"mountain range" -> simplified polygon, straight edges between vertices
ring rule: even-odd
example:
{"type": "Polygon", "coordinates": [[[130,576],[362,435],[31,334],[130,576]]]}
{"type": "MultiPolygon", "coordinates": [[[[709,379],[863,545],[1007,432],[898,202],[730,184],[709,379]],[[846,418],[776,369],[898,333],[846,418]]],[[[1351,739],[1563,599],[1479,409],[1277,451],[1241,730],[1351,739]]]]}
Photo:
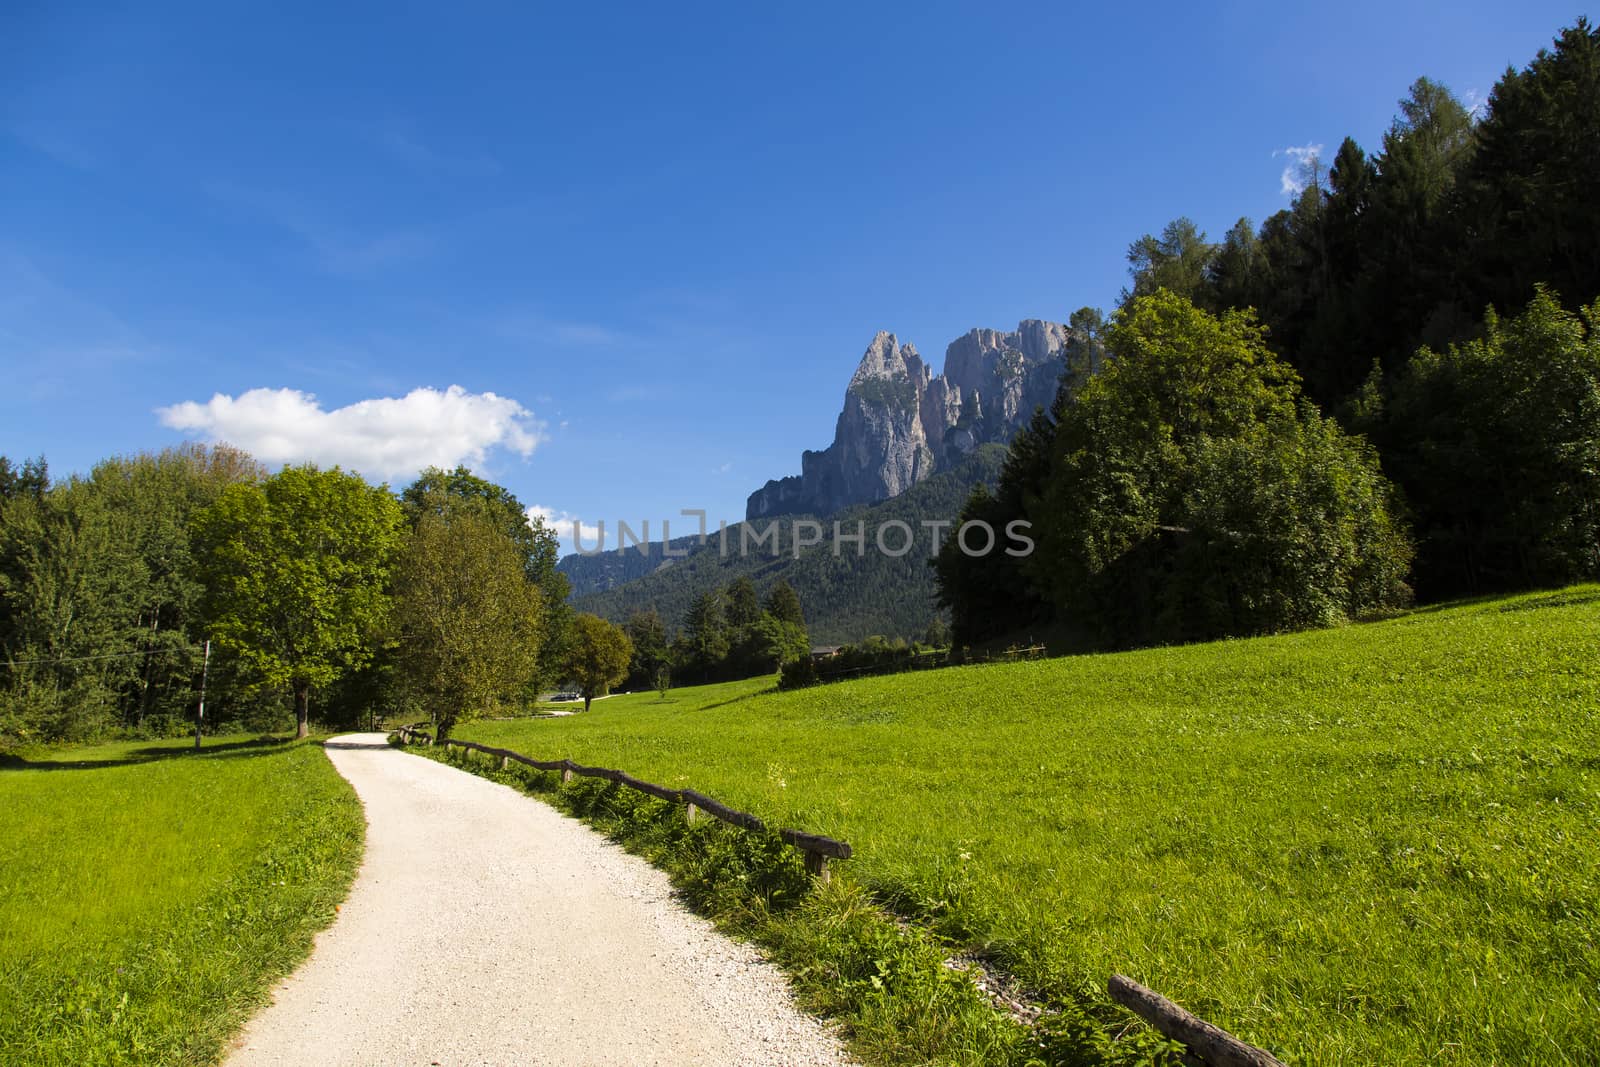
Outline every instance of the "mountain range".
{"type": "Polygon", "coordinates": [[[947,345],[943,372],[935,376],[911,343],[902,344],[894,334],[880,331],[868,346],[848,386],[832,443],[825,450],[803,452],[800,475],[771,480],[747,499],[746,520],[794,514],[829,515],[849,506],[887,500],[934,474],[951,469],[983,443],[1008,443],[1037,407],[1051,405],[1063,374],[1069,366],[1091,372],[1098,367],[1098,349],[1087,329],[1033,319],[1022,321],[1012,333],[976,328],[947,345]]]}

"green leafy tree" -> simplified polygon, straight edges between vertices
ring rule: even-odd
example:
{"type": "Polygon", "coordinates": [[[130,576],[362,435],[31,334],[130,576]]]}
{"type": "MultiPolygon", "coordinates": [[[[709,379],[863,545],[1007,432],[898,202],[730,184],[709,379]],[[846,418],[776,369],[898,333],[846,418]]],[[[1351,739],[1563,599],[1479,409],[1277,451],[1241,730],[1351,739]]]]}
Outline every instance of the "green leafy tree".
{"type": "Polygon", "coordinates": [[[325,686],[372,658],[375,636],[388,620],[390,602],[385,589],[404,520],[399,506],[385,488],[369,486],[353,473],[290,466],[259,484],[232,484],[194,520],[206,585],[210,629],[218,644],[236,654],[259,684],[289,687],[293,694],[298,737],[307,736],[311,688],[325,686]]]}
{"type": "Polygon", "coordinates": [[[1369,263],[1360,281],[1359,310],[1378,340],[1378,352],[1364,353],[1341,384],[1348,390],[1359,385],[1365,357],[1374,353],[1391,369],[1404,361],[1416,341],[1448,340],[1471,328],[1471,315],[1457,302],[1462,248],[1462,221],[1452,210],[1459,201],[1456,182],[1470,160],[1476,141],[1471,114],[1445,86],[1421,77],[1400,104],[1400,113],[1385,137],[1364,219],[1363,246],[1369,263]]]}
{"type": "Polygon", "coordinates": [[[751,629],[751,650],[749,666],[753,673],[770,673],[788,662],[809,656],[810,650],[809,638],[804,627],[790,622],[785,622],[768,613],[763,613],[751,629]]]}
{"type": "Polygon", "coordinates": [[[1600,575],[1600,300],[1576,314],[1562,309],[1554,294],[1541,287],[1521,315],[1505,321],[1490,311],[1483,324],[1483,338],[1436,352],[1423,348],[1394,380],[1379,412],[1367,411],[1367,427],[1390,455],[1390,465],[1416,511],[1420,539],[1419,584],[1433,597],[1568,582],[1600,575]]]}
{"type": "Polygon", "coordinates": [[[585,702],[585,711],[589,710],[593,697],[606,694],[611,686],[626,676],[633,651],[629,639],[620,627],[594,615],[578,614],[573,621],[565,666],[567,676],[576,682],[585,702]]]}
{"type": "Polygon", "coordinates": [[[515,545],[527,579],[541,587],[566,593],[565,579],[556,569],[559,559],[559,538],[541,516],[529,512],[513,493],[504,487],[475,475],[464,465],[447,472],[437,467],[427,468],[400,493],[400,500],[408,518],[414,526],[422,514],[469,511],[482,515],[499,528],[515,545]]]}
{"type": "Polygon", "coordinates": [[[1371,450],[1349,439],[1300,400],[1296,375],[1267,349],[1261,329],[1247,312],[1211,316],[1177,294],[1161,291],[1125,306],[1107,334],[1112,359],[1060,414],[1044,492],[1024,503],[1040,545],[1021,569],[1061,617],[1096,643],[1118,646],[1273,631],[1355,617],[1404,603],[1408,543],[1391,514],[1388,491],[1371,450]],[[1290,565],[1292,555],[1332,553],[1330,560],[1290,565]]]}
{"type": "MultiPolygon", "coordinates": [[[[11,659],[19,656],[19,593],[27,578],[27,558],[30,552],[29,537],[23,531],[32,526],[38,516],[44,495],[50,484],[47,464],[42,456],[18,464],[0,455],[0,648],[8,652],[11,659]],[[21,501],[9,530],[7,526],[7,509],[13,501],[21,501]]],[[[0,671],[10,683],[10,669],[0,663],[0,671]]]]}
{"type": "MultiPolygon", "coordinates": [[[[16,670],[7,671],[7,686],[15,691],[18,727],[40,736],[87,739],[117,723],[138,730],[166,730],[193,712],[193,685],[199,670],[202,634],[198,609],[202,590],[190,548],[189,519],[231,482],[259,476],[254,462],[234,449],[188,445],[159,453],[113,458],[97,464],[90,474],[48,489],[43,464],[24,466],[11,487],[0,486],[0,539],[0,640],[16,670]]],[[[225,670],[213,691],[219,711],[228,707],[225,670]]]]}
{"type": "Polygon", "coordinates": [[[6,502],[0,534],[0,552],[9,562],[4,601],[10,631],[7,640],[8,681],[3,716],[6,733],[23,739],[83,741],[99,736],[118,721],[118,695],[136,676],[139,666],[138,628],[130,624],[145,576],[142,559],[122,532],[120,518],[85,479],[74,478],[37,497],[21,496],[6,502]]]}
{"type": "Polygon", "coordinates": [[[429,513],[422,515],[397,562],[394,579],[395,619],[400,633],[399,674],[407,691],[433,715],[439,738],[448,737],[457,723],[515,700],[535,672],[542,634],[543,600],[539,587],[528,580],[519,547],[498,523],[479,513],[429,513]]]}
{"type": "Polygon", "coordinates": [[[1192,472],[1173,518],[1175,552],[1157,630],[1182,638],[1278,632],[1332,625],[1409,602],[1407,575],[1413,552],[1404,530],[1393,516],[1392,488],[1382,475],[1374,451],[1305,404],[1296,415],[1255,426],[1233,437],[1205,437],[1194,443],[1192,472]]]}
{"type": "Polygon", "coordinates": [[[564,634],[573,612],[567,604],[570,587],[567,577],[559,571],[559,540],[556,531],[538,514],[527,509],[510,490],[473,474],[465,465],[448,472],[436,467],[427,468],[401,494],[401,502],[413,529],[422,513],[469,512],[483,515],[500,528],[517,547],[527,579],[541,589],[544,598],[543,627],[545,632],[536,675],[529,683],[532,688],[551,681],[562,662],[564,634]]]}
{"type": "MultiPolygon", "coordinates": [[[[214,501],[228,485],[259,481],[266,473],[249,455],[225,445],[209,446],[189,444],[177,448],[102,461],[92,469],[88,485],[119,518],[120,535],[138,556],[141,579],[123,624],[138,632],[133,641],[143,653],[120,695],[125,721],[139,729],[151,718],[180,719],[192,714],[193,682],[200,669],[204,635],[200,613],[203,590],[188,528],[194,515],[214,501]]],[[[214,723],[230,694],[220,685],[212,691],[214,723]]]]}

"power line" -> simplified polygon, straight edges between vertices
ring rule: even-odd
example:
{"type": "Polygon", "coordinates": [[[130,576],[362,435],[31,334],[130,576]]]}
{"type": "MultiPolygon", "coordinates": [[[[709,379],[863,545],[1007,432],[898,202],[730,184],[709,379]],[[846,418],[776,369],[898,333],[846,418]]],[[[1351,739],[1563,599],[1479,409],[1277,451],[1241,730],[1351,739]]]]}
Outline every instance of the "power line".
{"type": "Polygon", "coordinates": [[[152,649],[138,652],[114,653],[53,659],[31,659],[11,660],[7,661],[13,665],[61,664],[66,663],[160,655],[194,651],[190,649],[173,647],[166,649],[152,649]]]}

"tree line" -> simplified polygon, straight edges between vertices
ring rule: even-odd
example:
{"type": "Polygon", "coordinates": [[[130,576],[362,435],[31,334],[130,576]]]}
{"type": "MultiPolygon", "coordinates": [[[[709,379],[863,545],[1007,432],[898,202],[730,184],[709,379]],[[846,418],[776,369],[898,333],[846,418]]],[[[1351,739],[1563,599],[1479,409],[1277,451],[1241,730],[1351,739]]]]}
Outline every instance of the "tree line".
{"type": "Polygon", "coordinates": [[[459,718],[527,704],[541,689],[569,679],[593,692],[619,679],[618,648],[626,665],[626,639],[616,628],[568,609],[555,534],[509,491],[466,470],[428,469],[397,495],[338,468],[291,466],[271,475],[247,454],[227,446],[187,445],[153,454],[107,459],[84,475],[53,483],[42,458],[18,464],[0,456],[0,741],[89,740],[118,730],[161,736],[189,728],[203,675],[209,721],[223,728],[275,729],[286,724],[289,698],[298,735],[307,734],[313,711],[329,725],[354,726],[369,709],[432,717],[444,735],[459,718]]]}
{"type": "Polygon", "coordinates": [[[1330,166],[1308,158],[1296,202],[1259,226],[1243,218],[1216,244],[1183,218],[1129,246],[1130,286],[1100,337],[1108,354],[1103,370],[1085,384],[1071,383],[1012,443],[997,488],[972,495],[961,519],[1030,520],[1039,546],[1029,558],[970,558],[947,548],[935,563],[941,604],[950,610],[957,642],[974,643],[1029,629],[1050,629],[1079,647],[1115,647],[1280,631],[1381,614],[1409,602],[1570,582],[1600,575],[1600,147],[1600,31],[1581,17],[1525,68],[1506,71],[1477,117],[1441,84],[1416,81],[1375,155],[1346,137],[1330,166]]]}
{"type": "Polygon", "coordinates": [[[775,673],[783,664],[809,657],[810,645],[803,608],[799,596],[787,581],[779,579],[762,599],[751,577],[741,575],[725,586],[706,589],[694,597],[675,632],[671,633],[655,608],[634,610],[622,626],[633,647],[626,680],[629,688],[666,688],[668,683],[697,684],[775,673]]]}

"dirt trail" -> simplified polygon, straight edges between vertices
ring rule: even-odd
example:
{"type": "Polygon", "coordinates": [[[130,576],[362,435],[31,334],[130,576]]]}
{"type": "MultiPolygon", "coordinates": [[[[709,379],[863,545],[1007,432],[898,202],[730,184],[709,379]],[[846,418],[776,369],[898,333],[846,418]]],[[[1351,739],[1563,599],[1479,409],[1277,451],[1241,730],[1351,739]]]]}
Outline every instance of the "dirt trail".
{"type": "Polygon", "coordinates": [[[364,864],[336,922],[318,938],[312,957],[275,991],[274,1003],[254,1018],[233,1044],[229,1067],[293,1064],[415,1064],[822,1065],[851,1063],[824,1025],[794,1008],[782,977],[750,948],[724,937],[673,899],[666,876],[574,820],[505,786],[388,747],[382,734],[354,734],[330,740],[327,754],[364,802],[368,827],[364,864]]]}

